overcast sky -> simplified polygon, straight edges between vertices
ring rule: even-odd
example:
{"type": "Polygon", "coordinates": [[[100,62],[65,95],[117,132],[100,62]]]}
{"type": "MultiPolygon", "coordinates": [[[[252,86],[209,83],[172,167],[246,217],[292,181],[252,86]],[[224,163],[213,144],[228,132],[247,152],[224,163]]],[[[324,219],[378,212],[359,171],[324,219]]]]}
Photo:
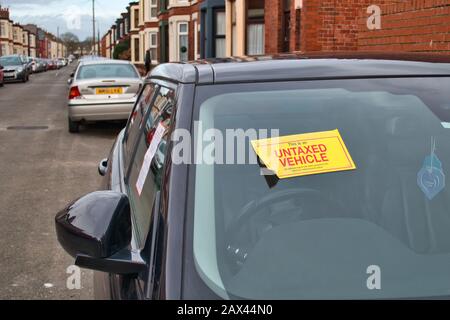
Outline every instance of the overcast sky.
{"type": "MultiPolygon", "coordinates": [[[[89,36],[92,36],[92,0],[0,0],[0,6],[10,8],[11,19],[22,24],[34,23],[56,35],[58,26],[61,34],[67,31],[75,33],[82,40],[89,36]]],[[[105,33],[125,9],[131,0],[95,0],[96,4],[96,14],[101,34],[101,37],[105,33]]]]}

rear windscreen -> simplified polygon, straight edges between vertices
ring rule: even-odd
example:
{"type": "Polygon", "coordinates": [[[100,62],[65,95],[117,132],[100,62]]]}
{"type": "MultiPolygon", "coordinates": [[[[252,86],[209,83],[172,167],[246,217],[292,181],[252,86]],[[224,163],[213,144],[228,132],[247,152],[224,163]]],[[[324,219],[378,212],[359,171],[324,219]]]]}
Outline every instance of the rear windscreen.
{"type": "Polygon", "coordinates": [[[86,65],[81,67],[77,75],[78,80],[96,79],[119,78],[138,78],[139,76],[133,66],[128,64],[99,64],[97,65],[86,65]]]}

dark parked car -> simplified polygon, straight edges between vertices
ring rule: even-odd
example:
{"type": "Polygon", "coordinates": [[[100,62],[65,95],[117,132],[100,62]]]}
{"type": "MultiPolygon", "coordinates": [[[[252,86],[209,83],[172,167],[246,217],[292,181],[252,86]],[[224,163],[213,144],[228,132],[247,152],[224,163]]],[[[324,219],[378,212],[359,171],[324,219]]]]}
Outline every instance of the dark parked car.
{"type": "Polygon", "coordinates": [[[0,66],[0,87],[3,87],[4,85],[4,68],[1,64],[0,66]]]}
{"type": "Polygon", "coordinates": [[[38,73],[46,71],[46,69],[47,67],[45,62],[44,59],[36,58],[35,59],[36,68],[35,72],[38,73]]]}
{"type": "Polygon", "coordinates": [[[24,60],[22,55],[10,55],[8,56],[4,56],[0,57],[0,65],[4,65],[4,78],[5,82],[14,82],[16,81],[27,82],[29,79],[28,61],[24,60]]]}
{"type": "Polygon", "coordinates": [[[95,292],[97,298],[132,299],[212,299],[216,298],[277,299],[346,299],[450,297],[450,190],[444,181],[450,172],[450,59],[442,56],[362,54],[312,55],[229,59],[183,64],[166,64],[156,67],[147,79],[126,127],[119,135],[108,158],[99,164],[99,173],[105,176],[104,191],[94,192],[75,201],[55,216],[58,240],[78,266],[95,270],[95,292]],[[229,129],[232,143],[240,131],[244,136],[242,145],[221,146],[219,137],[228,137],[229,129]],[[276,130],[274,138],[267,140],[267,130],[276,130]],[[183,149],[179,144],[190,140],[194,143],[183,149]],[[238,160],[244,148],[244,161],[238,160]]]}
{"type": "Polygon", "coordinates": [[[47,59],[41,58],[42,59],[38,59],[40,60],[40,64],[42,65],[42,72],[45,72],[49,70],[48,62],[47,59]]]}

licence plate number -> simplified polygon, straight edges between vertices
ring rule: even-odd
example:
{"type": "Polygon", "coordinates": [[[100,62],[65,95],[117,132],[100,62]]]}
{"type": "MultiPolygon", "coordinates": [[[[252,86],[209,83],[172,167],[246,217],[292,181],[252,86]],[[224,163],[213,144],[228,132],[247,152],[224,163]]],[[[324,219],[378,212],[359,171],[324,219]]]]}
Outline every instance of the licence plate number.
{"type": "Polygon", "coordinates": [[[99,95],[106,95],[119,94],[123,94],[123,88],[97,88],[96,90],[96,94],[99,95]]]}

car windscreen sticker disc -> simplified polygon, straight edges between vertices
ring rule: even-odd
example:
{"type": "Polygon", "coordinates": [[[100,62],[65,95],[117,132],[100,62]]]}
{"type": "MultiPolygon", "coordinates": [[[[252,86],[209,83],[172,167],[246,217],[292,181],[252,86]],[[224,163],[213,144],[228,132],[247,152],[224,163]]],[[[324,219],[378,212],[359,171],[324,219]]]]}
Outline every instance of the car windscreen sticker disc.
{"type": "Polygon", "coordinates": [[[418,174],[417,181],[419,187],[423,192],[430,201],[437,196],[445,187],[445,175],[443,171],[442,163],[439,159],[436,154],[436,142],[434,138],[432,138],[431,154],[426,157],[424,161],[423,166],[418,174]]]}

